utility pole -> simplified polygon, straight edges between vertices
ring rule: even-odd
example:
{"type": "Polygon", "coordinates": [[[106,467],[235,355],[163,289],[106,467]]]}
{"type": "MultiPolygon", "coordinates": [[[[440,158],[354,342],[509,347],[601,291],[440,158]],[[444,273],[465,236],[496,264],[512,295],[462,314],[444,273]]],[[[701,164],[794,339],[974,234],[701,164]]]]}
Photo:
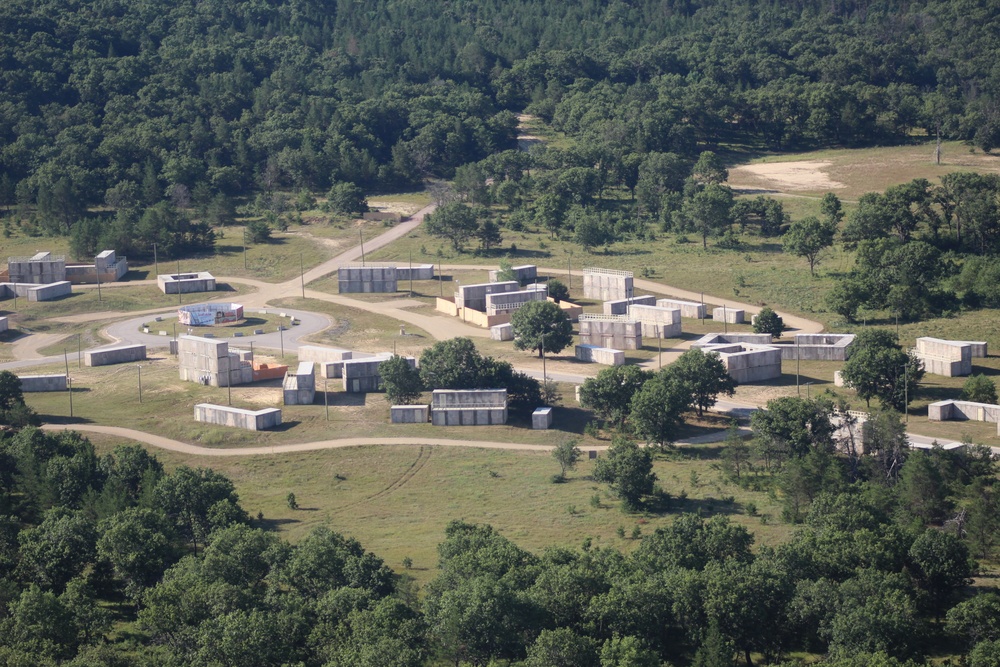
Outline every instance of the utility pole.
{"type": "Polygon", "coordinates": [[[329,421],[329,414],[328,391],[328,378],[324,376],[324,401],[326,417],[326,420],[329,421]]]}
{"type": "Polygon", "coordinates": [[[728,334],[728,321],[726,305],[724,304],[723,303],[724,317],[724,333],[728,334]]]}
{"type": "Polygon", "coordinates": [[[142,395],[141,372],[141,364],[137,364],[138,376],[138,393],[139,403],[142,404],[142,395]]]}
{"type": "MultiPolygon", "coordinates": [[[[78,368],[82,368],[82,334],[78,332],[77,336],[78,340],[78,368]]],[[[67,373],[68,376],[68,370],[67,373]]]]}
{"type": "Polygon", "coordinates": [[[704,325],[704,313],[705,309],[704,298],[704,294],[705,293],[701,292],[701,298],[700,296],[701,306],[701,311],[702,315],[701,320],[701,324],[704,325]]]}
{"type": "Polygon", "coordinates": [[[360,243],[361,251],[362,266],[365,267],[365,255],[363,241],[363,231],[359,228],[360,243]]]}
{"type": "Polygon", "coordinates": [[[300,268],[301,290],[302,297],[304,300],[305,296],[304,270],[304,253],[300,252],[300,268]]]}
{"type": "Polygon", "coordinates": [[[102,302],[101,285],[101,281],[99,269],[96,273],[97,279],[97,285],[98,291],[99,303],[102,302]]]}
{"type": "Polygon", "coordinates": [[[73,403],[72,382],[72,378],[69,376],[67,376],[69,398],[70,418],[74,417],[73,408],[73,403]]]}
{"type": "Polygon", "coordinates": [[[64,353],[65,371],[67,376],[69,375],[68,362],[68,356],[66,348],[64,346],[64,353]]]}
{"type": "Polygon", "coordinates": [[[443,299],[443,276],[441,270],[441,263],[439,260],[438,265],[438,276],[440,291],[440,295],[443,299]]]}

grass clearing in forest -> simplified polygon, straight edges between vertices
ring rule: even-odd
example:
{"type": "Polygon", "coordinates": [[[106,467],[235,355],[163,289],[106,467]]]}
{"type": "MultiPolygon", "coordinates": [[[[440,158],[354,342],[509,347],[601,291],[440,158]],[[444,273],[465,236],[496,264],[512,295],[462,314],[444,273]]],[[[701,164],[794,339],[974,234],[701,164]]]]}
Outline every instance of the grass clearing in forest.
{"type": "MultiPolygon", "coordinates": [[[[578,548],[585,539],[592,538],[595,546],[609,546],[629,551],[640,543],[631,537],[636,526],[643,536],[672,521],[679,512],[722,513],[754,532],[757,545],[774,545],[788,540],[792,528],[780,522],[780,507],[765,494],[744,490],[723,480],[717,468],[718,446],[687,447],[673,454],[657,456],[654,468],[662,487],[674,497],[668,513],[632,514],[622,512],[620,502],[609,494],[607,485],[590,480],[594,463],[585,457],[566,483],[554,484],[550,478],[560,469],[549,453],[418,446],[375,446],[302,453],[233,458],[197,457],[150,449],[170,469],[180,465],[210,467],[233,479],[243,505],[252,516],[262,511],[266,523],[294,542],[321,524],[356,538],[398,572],[410,574],[423,586],[436,576],[437,550],[448,522],[454,519],[490,524],[520,546],[537,553],[556,546],[578,548]],[[289,492],[295,493],[300,509],[290,510],[285,499],[289,492]],[[747,515],[747,503],[754,503],[761,517],[747,515]],[[414,563],[407,572],[401,562],[408,556],[414,563]],[[617,536],[618,526],[624,529],[625,537],[617,536]]],[[[121,440],[93,434],[101,453],[121,440]]]]}

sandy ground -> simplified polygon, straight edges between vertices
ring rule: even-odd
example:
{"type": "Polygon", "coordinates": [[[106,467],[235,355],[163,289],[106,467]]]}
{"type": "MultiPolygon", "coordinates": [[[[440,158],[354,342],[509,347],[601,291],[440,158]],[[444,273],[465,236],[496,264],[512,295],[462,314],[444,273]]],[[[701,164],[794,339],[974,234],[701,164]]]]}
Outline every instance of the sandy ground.
{"type": "Polygon", "coordinates": [[[732,173],[741,181],[750,181],[767,187],[803,191],[829,190],[846,188],[845,184],[832,180],[824,170],[834,163],[827,161],[794,161],[792,162],[758,163],[733,168],[732,173]]]}

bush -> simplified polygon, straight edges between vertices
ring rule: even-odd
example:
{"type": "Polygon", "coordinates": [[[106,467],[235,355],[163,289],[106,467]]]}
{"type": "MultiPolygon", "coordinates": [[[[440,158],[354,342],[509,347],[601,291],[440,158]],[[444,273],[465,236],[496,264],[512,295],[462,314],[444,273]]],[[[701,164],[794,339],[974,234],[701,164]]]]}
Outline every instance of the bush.
{"type": "Polygon", "coordinates": [[[780,337],[785,328],[781,317],[776,314],[770,307],[764,306],[753,321],[753,329],[755,333],[769,333],[776,338],[780,337]]]}
{"type": "Polygon", "coordinates": [[[961,397],[964,400],[980,403],[996,404],[998,401],[998,397],[995,383],[989,378],[982,374],[977,374],[969,377],[964,384],[961,397]]]}

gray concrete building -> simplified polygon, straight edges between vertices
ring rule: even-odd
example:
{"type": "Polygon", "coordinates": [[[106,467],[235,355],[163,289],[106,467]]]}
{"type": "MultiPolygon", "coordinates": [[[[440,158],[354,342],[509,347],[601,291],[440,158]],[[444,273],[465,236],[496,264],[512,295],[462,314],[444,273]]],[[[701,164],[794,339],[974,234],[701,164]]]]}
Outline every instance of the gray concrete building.
{"type": "Polygon", "coordinates": [[[712,315],[714,321],[723,322],[730,324],[742,324],[745,320],[745,311],[741,309],[735,309],[724,306],[722,307],[713,308],[712,315]]]}
{"type": "Polygon", "coordinates": [[[781,377],[781,351],[774,346],[746,343],[728,345],[715,345],[702,348],[707,353],[714,352],[718,354],[726,368],[729,375],[740,384],[760,382],[781,377]]]}
{"type": "Polygon", "coordinates": [[[581,344],[624,350],[637,350],[642,348],[642,325],[637,321],[625,316],[588,314],[584,313],[579,319],[579,339],[581,344]]]}
{"type": "MultiPolygon", "coordinates": [[[[382,387],[381,377],[378,370],[380,364],[393,356],[391,353],[382,353],[373,357],[358,359],[352,359],[341,362],[343,390],[350,393],[365,393],[381,391],[382,387]]],[[[416,360],[412,357],[403,357],[411,367],[416,368],[416,360]]]]}
{"type": "Polygon", "coordinates": [[[32,257],[8,257],[8,274],[10,282],[20,283],[47,284],[66,281],[66,264],[64,256],[54,256],[49,252],[38,252],[32,257]]]}
{"type": "Polygon", "coordinates": [[[644,305],[640,304],[629,306],[628,311],[629,317],[640,322],[643,336],[650,338],[672,338],[679,337],[682,332],[681,310],[676,308],[667,308],[655,305],[644,305]]]}
{"type": "Polygon", "coordinates": [[[496,325],[490,327],[490,336],[492,340],[499,341],[511,341],[514,337],[512,326],[509,322],[504,324],[496,325]]]}
{"type": "Polygon", "coordinates": [[[51,374],[49,375],[24,375],[18,376],[21,382],[21,390],[25,393],[67,391],[67,375],[63,374],[51,374]]]}
{"type": "MultiPolygon", "coordinates": [[[[522,286],[532,282],[536,281],[538,276],[536,265],[523,265],[511,267],[515,278],[522,286]]],[[[497,282],[498,278],[499,270],[490,270],[488,276],[490,282],[497,282]]]]}
{"type": "Polygon", "coordinates": [[[546,430],[552,427],[553,421],[553,408],[549,407],[539,407],[534,410],[532,414],[532,428],[535,430],[546,430]]]}
{"type": "Polygon", "coordinates": [[[316,385],[315,363],[310,361],[300,362],[295,372],[287,372],[283,382],[283,404],[288,405],[311,405],[315,401],[316,385]]]}
{"type": "Polygon", "coordinates": [[[718,332],[706,334],[691,344],[691,348],[703,348],[715,345],[724,345],[748,343],[758,345],[771,345],[773,340],[771,334],[764,333],[760,334],[752,333],[729,333],[718,332]]]}
{"type": "Polygon", "coordinates": [[[585,344],[575,346],[575,356],[577,360],[586,362],[595,363],[612,366],[618,366],[623,365],[625,361],[624,354],[622,350],[607,348],[585,344]]]}
{"type": "Polygon", "coordinates": [[[792,344],[775,344],[781,351],[783,360],[791,360],[846,361],[850,356],[855,340],[855,334],[795,334],[792,344]]]}
{"type": "Polygon", "coordinates": [[[339,267],[338,272],[338,293],[391,293],[397,291],[397,270],[395,265],[383,266],[364,266],[353,265],[345,267],[339,267]]]}
{"type": "Polygon", "coordinates": [[[693,319],[704,319],[706,312],[706,306],[702,303],[673,299],[662,299],[657,299],[656,305],[665,308],[676,308],[681,310],[682,317],[693,319]]]}
{"type": "Polygon", "coordinates": [[[970,343],[927,337],[916,338],[916,355],[923,363],[926,372],[947,377],[966,376],[972,374],[972,347],[970,343]]]}
{"type": "Polygon", "coordinates": [[[603,313],[606,315],[627,315],[631,305],[635,305],[656,306],[656,297],[649,295],[642,295],[624,299],[605,301],[603,305],[603,313]]]}
{"type": "Polygon", "coordinates": [[[88,350],[84,351],[84,365],[89,367],[109,365],[145,360],[147,356],[146,346],[142,344],[133,344],[88,350]]]}
{"type": "Polygon", "coordinates": [[[486,295],[486,315],[497,315],[503,313],[508,313],[518,309],[527,303],[535,301],[547,301],[547,285],[540,284],[529,286],[523,290],[486,295]]]}
{"type": "Polygon", "coordinates": [[[280,409],[274,408],[268,408],[257,410],[250,410],[233,407],[202,403],[194,405],[194,421],[255,431],[270,429],[282,424],[282,414],[280,409]]]}
{"type": "Polygon", "coordinates": [[[300,362],[305,361],[315,362],[318,376],[324,378],[342,378],[342,361],[354,358],[354,353],[350,350],[314,345],[300,345],[297,355],[300,362]]]}
{"type": "Polygon", "coordinates": [[[633,275],[632,271],[624,271],[611,269],[591,268],[584,268],[583,273],[583,288],[584,298],[602,301],[611,301],[627,299],[634,296],[633,275]]]}
{"type": "Polygon", "coordinates": [[[1000,423],[1000,405],[957,400],[947,400],[933,403],[928,406],[928,419],[932,421],[965,420],[985,422],[1000,423]]]}
{"type": "Polygon", "coordinates": [[[441,426],[476,425],[499,425],[506,424],[508,416],[506,389],[478,389],[476,390],[436,390],[432,391],[431,420],[434,425],[441,426]]]}
{"type": "Polygon", "coordinates": [[[178,337],[178,352],[179,376],[182,381],[190,381],[210,386],[223,387],[251,383],[253,379],[253,368],[250,362],[242,357],[242,351],[230,351],[226,341],[186,335],[178,337]]]}
{"type": "Polygon", "coordinates": [[[426,424],[430,419],[430,405],[397,405],[390,407],[390,419],[391,423],[419,423],[426,424]]]}
{"type": "Polygon", "coordinates": [[[485,313],[487,308],[487,295],[520,291],[520,285],[516,280],[499,282],[464,285],[460,285],[455,292],[455,301],[456,307],[479,311],[485,313]]]}
{"type": "Polygon", "coordinates": [[[192,273],[169,274],[162,274],[157,277],[158,288],[165,294],[192,293],[215,291],[217,287],[215,278],[210,272],[190,272],[192,273]]]}

